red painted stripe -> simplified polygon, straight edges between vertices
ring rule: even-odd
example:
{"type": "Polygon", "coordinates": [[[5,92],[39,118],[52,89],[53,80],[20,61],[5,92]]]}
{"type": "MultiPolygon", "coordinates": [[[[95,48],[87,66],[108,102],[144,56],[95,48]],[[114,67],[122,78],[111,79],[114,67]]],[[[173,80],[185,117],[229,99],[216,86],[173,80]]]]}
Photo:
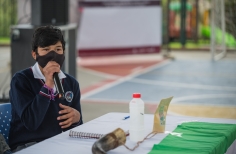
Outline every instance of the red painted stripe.
{"type": "Polygon", "coordinates": [[[161,48],[160,46],[145,46],[141,47],[134,47],[120,48],[116,48],[92,49],[79,49],[78,51],[78,55],[81,57],[92,56],[96,56],[113,55],[119,55],[132,54],[136,54],[159,53],[161,48]]]}
{"type": "Polygon", "coordinates": [[[106,85],[115,81],[117,80],[108,80],[110,79],[102,81],[100,83],[93,85],[81,90],[81,93],[82,95],[88,92],[98,88],[106,85]]]}
{"type": "Polygon", "coordinates": [[[144,0],[146,1],[141,0],[137,0],[133,1],[135,0],[129,1],[131,0],[121,1],[114,0],[112,1],[79,1],[79,7],[122,7],[129,6],[133,7],[144,6],[159,6],[161,5],[161,1],[153,0],[144,0]]]}
{"type": "Polygon", "coordinates": [[[85,68],[97,71],[98,72],[102,72],[108,74],[120,76],[126,76],[132,73],[133,73],[133,69],[138,67],[142,67],[140,68],[141,70],[147,68],[163,61],[155,61],[153,62],[145,62],[133,64],[117,64],[111,65],[113,64],[107,65],[99,65],[95,66],[97,65],[89,66],[82,66],[85,68]]]}

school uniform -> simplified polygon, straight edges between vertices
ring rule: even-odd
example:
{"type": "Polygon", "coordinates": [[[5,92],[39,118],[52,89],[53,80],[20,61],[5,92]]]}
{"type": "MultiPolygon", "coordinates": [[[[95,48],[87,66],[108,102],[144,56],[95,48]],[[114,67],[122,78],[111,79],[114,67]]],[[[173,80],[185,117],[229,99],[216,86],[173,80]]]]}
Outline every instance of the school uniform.
{"type": "Polygon", "coordinates": [[[62,72],[62,71],[58,74],[60,79],[61,79],[65,94],[65,99],[60,101],[54,85],[53,90],[48,89],[45,85],[45,78],[41,72],[37,63],[31,67],[16,73],[13,77],[11,83],[11,88],[9,93],[10,97],[10,101],[12,105],[12,120],[10,124],[9,140],[9,144],[12,150],[19,146],[29,143],[39,142],[45,139],[49,138],[58,134],[62,132],[70,129],[83,123],[82,118],[81,108],[80,101],[80,93],[79,84],[74,77],[62,72]],[[59,102],[64,105],[69,106],[79,111],[81,115],[80,120],[77,124],[72,124],[69,128],[62,129],[56,117],[60,116],[59,111],[62,110],[59,106],[59,102]]]}

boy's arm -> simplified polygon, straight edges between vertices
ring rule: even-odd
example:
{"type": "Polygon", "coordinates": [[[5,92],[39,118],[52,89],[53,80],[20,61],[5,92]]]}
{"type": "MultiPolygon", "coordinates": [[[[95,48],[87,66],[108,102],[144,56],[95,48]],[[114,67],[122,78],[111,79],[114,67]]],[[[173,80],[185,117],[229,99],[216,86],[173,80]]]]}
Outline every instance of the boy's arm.
{"type": "Polygon", "coordinates": [[[27,129],[32,130],[36,130],[41,124],[47,111],[50,104],[50,97],[48,89],[43,86],[42,87],[39,93],[35,95],[31,86],[29,83],[28,79],[24,76],[20,74],[16,74],[12,79],[11,83],[10,98],[11,103],[15,108],[17,114],[20,118],[21,120],[24,124],[27,129]]]}

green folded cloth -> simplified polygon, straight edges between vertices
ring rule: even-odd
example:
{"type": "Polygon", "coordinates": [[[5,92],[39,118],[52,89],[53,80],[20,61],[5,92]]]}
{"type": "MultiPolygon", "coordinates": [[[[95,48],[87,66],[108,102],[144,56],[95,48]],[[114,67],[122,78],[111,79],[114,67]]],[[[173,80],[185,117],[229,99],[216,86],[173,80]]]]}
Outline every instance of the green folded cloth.
{"type": "Polygon", "coordinates": [[[196,122],[188,122],[177,126],[177,128],[170,134],[165,137],[159,144],[155,144],[152,149],[148,154],[224,154],[232,143],[233,143],[236,138],[236,124],[220,124],[216,123],[196,122]]]}

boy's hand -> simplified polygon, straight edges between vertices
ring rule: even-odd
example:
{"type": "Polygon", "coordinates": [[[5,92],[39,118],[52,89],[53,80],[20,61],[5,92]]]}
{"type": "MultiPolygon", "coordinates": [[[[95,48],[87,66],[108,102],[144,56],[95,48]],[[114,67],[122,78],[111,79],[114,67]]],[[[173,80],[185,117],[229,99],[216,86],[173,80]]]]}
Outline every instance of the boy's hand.
{"type": "Polygon", "coordinates": [[[53,74],[56,72],[60,72],[60,65],[54,61],[49,61],[47,64],[42,70],[45,77],[45,83],[48,87],[52,88],[54,87],[53,74]]]}
{"type": "Polygon", "coordinates": [[[66,120],[64,121],[59,123],[59,124],[61,127],[62,128],[66,128],[70,126],[74,123],[76,123],[80,121],[80,113],[75,109],[71,107],[64,105],[63,106],[60,102],[59,106],[63,109],[60,111],[59,110],[59,114],[64,114],[60,116],[56,119],[59,120],[66,120]]]}

